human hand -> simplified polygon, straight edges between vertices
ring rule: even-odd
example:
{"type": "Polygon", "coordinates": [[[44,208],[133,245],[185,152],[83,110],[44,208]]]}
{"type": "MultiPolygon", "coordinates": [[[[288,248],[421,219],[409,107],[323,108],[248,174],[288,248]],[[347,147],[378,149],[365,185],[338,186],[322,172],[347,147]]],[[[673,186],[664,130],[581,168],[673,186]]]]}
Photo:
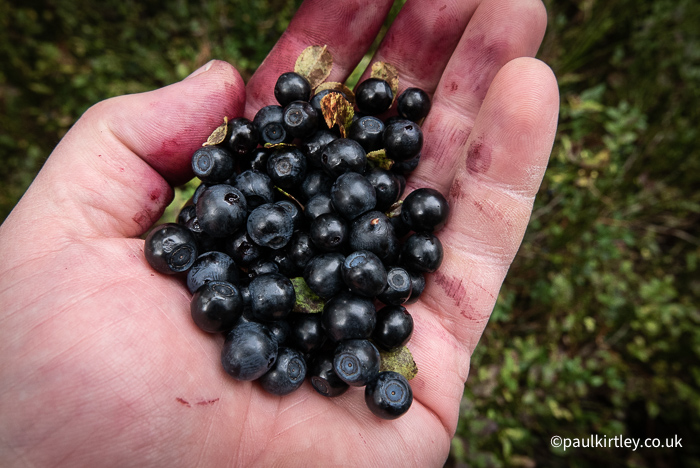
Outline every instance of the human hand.
{"type": "Polygon", "coordinates": [[[394,422],[373,417],[354,388],[333,400],[320,396],[307,384],[285,398],[265,394],[256,383],[234,381],[218,365],[221,342],[196,328],[189,315],[189,293],[178,279],[155,273],[144,260],[142,235],[159,217],[172,196],[172,187],[191,177],[190,156],[224,116],[252,118],[258,108],[275,102],[272,91],[277,75],[292,69],[295,58],[307,45],[326,44],[336,61],[329,81],[343,81],[364,54],[392,3],[388,1],[327,2],[306,0],[291,25],[246,88],[232,66],[214,61],[197,75],[157,91],[107,100],[92,107],[59,144],[22,200],[0,228],[0,410],[0,465],[239,466],[336,465],[440,466],[445,460],[456,425],[470,357],[491,313],[502,282],[521,241],[554,139],[559,102],[556,81],[548,67],[533,58],[545,32],[546,14],[540,0],[447,0],[440,2],[409,0],[374,57],[398,68],[402,89],[414,85],[431,93],[434,105],[423,126],[425,141],[421,163],[409,180],[409,188],[435,187],[449,198],[452,215],[439,235],[446,253],[440,270],[429,276],[421,301],[409,307],[416,326],[409,345],[420,371],[411,382],[415,400],[410,410],[394,422]]]}

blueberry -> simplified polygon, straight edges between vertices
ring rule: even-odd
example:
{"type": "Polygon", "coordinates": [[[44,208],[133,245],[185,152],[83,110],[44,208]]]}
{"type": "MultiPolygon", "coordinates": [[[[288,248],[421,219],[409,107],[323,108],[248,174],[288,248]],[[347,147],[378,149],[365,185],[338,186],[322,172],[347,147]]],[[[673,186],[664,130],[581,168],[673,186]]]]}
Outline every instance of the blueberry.
{"type": "Polygon", "coordinates": [[[429,188],[420,188],[410,193],[405,199],[401,208],[401,216],[403,221],[414,231],[425,231],[432,232],[440,230],[446,223],[449,213],[449,206],[447,201],[443,195],[435,189],[429,188]]]}
{"type": "Polygon", "coordinates": [[[307,232],[300,231],[296,231],[286,248],[288,255],[296,270],[299,270],[303,272],[309,262],[316,256],[318,252],[310,236],[307,232]]]}
{"type": "Polygon", "coordinates": [[[257,147],[260,139],[260,135],[258,129],[254,123],[247,119],[242,117],[231,120],[228,124],[228,131],[225,144],[235,156],[242,156],[248,154],[257,147]]]}
{"type": "Polygon", "coordinates": [[[342,292],[332,298],[325,304],[322,319],[323,327],[328,337],[337,342],[350,339],[368,339],[371,335],[376,323],[376,312],[372,300],[346,292],[342,292]]]}
{"type": "Polygon", "coordinates": [[[387,280],[385,289],[376,297],[383,303],[389,305],[399,305],[404,303],[410,298],[412,290],[412,283],[410,274],[405,269],[398,267],[393,267],[387,271],[387,280]]]}
{"type": "Polygon", "coordinates": [[[400,247],[399,238],[395,235],[393,225],[387,216],[383,213],[379,211],[370,211],[358,217],[351,222],[349,233],[349,245],[352,250],[368,250],[376,255],[386,264],[391,264],[395,263],[399,255],[400,247]]]}
{"type": "Polygon", "coordinates": [[[345,221],[337,213],[329,213],[318,216],[311,224],[309,230],[309,234],[315,246],[324,251],[328,252],[341,250],[345,244],[347,239],[347,226],[345,221]]]}
{"type": "Polygon", "coordinates": [[[283,319],[291,312],[294,306],[296,298],[294,288],[289,278],[279,273],[268,273],[270,274],[259,275],[250,282],[248,289],[250,296],[250,305],[252,316],[255,320],[264,321],[271,321],[283,319]]]}
{"type": "Polygon", "coordinates": [[[334,353],[334,370],[338,377],[350,386],[363,386],[377,377],[379,373],[380,363],[380,355],[377,349],[370,341],[361,339],[350,339],[339,343],[334,353]]]}
{"type": "Polygon", "coordinates": [[[239,271],[237,266],[231,257],[222,252],[214,251],[210,251],[198,256],[187,275],[187,286],[190,292],[194,293],[204,284],[211,281],[224,281],[236,285],[239,279],[239,271]]]}
{"type": "Polygon", "coordinates": [[[420,153],[423,143],[423,135],[419,125],[414,122],[406,120],[399,120],[386,127],[383,136],[384,146],[387,157],[395,161],[403,161],[411,159],[420,153]]]}
{"type": "Polygon", "coordinates": [[[308,101],[311,93],[311,87],[308,81],[302,76],[294,72],[287,72],[279,76],[274,88],[274,93],[275,97],[282,107],[286,106],[294,101],[308,101]]]}
{"type": "Polygon", "coordinates": [[[311,353],[321,348],[325,341],[326,336],[322,327],[322,318],[320,313],[292,313],[289,318],[290,328],[290,333],[287,341],[288,345],[305,353],[311,353]]]}
{"type": "Polygon", "coordinates": [[[411,387],[408,381],[402,375],[392,371],[385,371],[380,373],[377,377],[368,383],[365,389],[365,400],[368,407],[372,413],[381,418],[387,420],[392,420],[401,416],[407,412],[413,401],[413,396],[411,387]]]}
{"type": "Polygon", "coordinates": [[[207,184],[216,184],[226,181],[234,172],[234,161],[230,152],[223,148],[215,146],[206,146],[199,149],[193,154],[191,162],[194,175],[207,184]]]}
{"type": "Polygon", "coordinates": [[[187,271],[194,263],[198,254],[198,246],[194,235],[187,227],[174,223],[166,223],[153,229],[146,238],[144,246],[144,256],[153,269],[163,274],[173,274],[187,271]]]}
{"type": "Polygon", "coordinates": [[[430,233],[414,233],[407,239],[402,248],[400,256],[400,261],[408,270],[412,270],[423,273],[426,272],[433,272],[437,270],[441,263],[443,258],[443,250],[442,245],[438,238],[430,233]]]}
{"type": "Polygon", "coordinates": [[[312,222],[320,216],[325,214],[334,213],[334,209],[329,195],[325,194],[317,194],[307,201],[305,208],[305,216],[308,221],[312,222]]]}
{"type": "Polygon", "coordinates": [[[249,169],[255,170],[261,172],[266,172],[267,166],[267,161],[269,157],[270,151],[266,148],[257,148],[243,157],[240,161],[239,166],[242,171],[249,169]]]}
{"type": "Polygon", "coordinates": [[[394,173],[405,177],[411,174],[418,166],[420,162],[421,156],[421,151],[418,154],[409,159],[401,161],[397,161],[392,165],[391,170],[394,173]]]}
{"type": "Polygon", "coordinates": [[[331,199],[335,210],[348,220],[351,220],[364,213],[373,209],[376,205],[376,193],[374,188],[368,180],[360,174],[353,172],[348,172],[338,177],[331,188],[331,199]]]}
{"type": "Polygon", "coordinates": [[[284,108],[283,115],[283,125],[288,135],[297,138],[304,138],[308,137],[316,131],[318,117],[316,112],[308,101],[293,101],[284,108]]]}
{"type": "Polygon", "coordinates": [[[317,131],[310,137],[306,139],[300,144],[300,148],[307,158],[309,166],[310,165],[317,168],[322,168],[322,153],[326,146],[333,141],[339,138],[337,135],[328,130],[322,130],[317,131]]]}
{"type": "Polygon", "coordinates": [[[236,380],[249,381],[259,378],[271,369],[275,363],[278,351],[278,344],[269,330],[264,325],[254,322],[239,323],[227,335],[221,353],[221,359],[224,370],[236,380]]]}
{"type": "Polygon", "coordinates": [[[368,115],[375,115],[383,113],[389,109],[393,100],[393,93],[388,83],[384,80],[376,78],[369,78],[358,85],[355,92],[355,100],[360,111],[368,115]]]}
{"type": "Polygon", "coordinates": [[[264,258],[259,258],[249,265],[247,271],[247,276],[250,281],[259,276],[271,273],[279,273],[279,269],[278,265],[274,262],[264,258]]]}
{"type": "Polygon", "coordinates": [[[418,300],[424,289],[426,285],[425,278],[423,274],[408,270],[408,272],[411,278],[411,294],[409,298],[404,304],[410,304],[414,303],[418,300]]]}
{"type": "Polygon", "coordinates": [[[293,233],[293,220],[290,214],[282,207],[277,204],[268,203],[260,206],[253,210],[248,217],[247,222],[247,232],[251,239],[258,245],[275,249],[279,249],[285,246],[289,241],[293,233]]]}
{"type": "Polygon", "coordinates": [[[253,241],[248,234],[246,229],[241,229],[230,237],[226,238],[223,244],[225,253],[227,253],[239,266],[247,266],[262,256],[262,248],[253,241]]]}
{"type": "Polygon", "coordinates": [[[266,173],[254,170],[246,170],[239,174],[234,180],[233,186],[239,190],[245,196],[249,212],[263,204],[274,202],[274,190],[272,181],[266,173]]]}
{"type": "Polygon", "coordinates": [[[387,280],[387,272],[380,258],[372,252],[364,250],[360,250],[352,253],[346,257],[341,268],[341,272],[344,282],[353,293],[372,298],[376,296],[384,290],[387,280]]]}
{"type": "Polygon", "coordinates": [[[385,128],[383,122],[378,118],[371,116],[364,116],[355,121],[350,128],[348,134],[348,138],[358,142],[366,152],[370,152],[381,149],[383,146],[383,132],[385,128]]]}
{"type": "Polygon", "coordinates": [[[316,391],[322,395],[328,397],[336,397],[346,392],[349,387],[344,381],[340,379],[333,369],[333,353],[320,353],[313,356],[309,364],[308,375],[309,375],[311,384],[316,391]]]}
{"type": "Polygon", "coordinates": [[[274,149],[267,161],[267,173],[275,185],[286,190],[297,188],[303,181],[306,176],[307,166],[306,158],[300,150],[294,147],[286,147],[274,149]]]}
{"type": "Polygon", "coordinates": [[[431,107],[431,102],[427,93],[419,88],[408,88],[403,92],[401,93],[397,99],[397,110],[399,115],[404,118],[415,122],[419,121],[427,116],[431,107]]]}
{"type": "Polygon", "coordinates": [[[283,209],[291,216],[294,230],[298,230],[304,228],[305,222],[304,213],[299,209],[297,204],[288,199],[284,199],[279,201],[275,202],[275,204],[283,209]]]}
{"type": "Polygon", "coordinates": [[[275,105],[270,105],[260,109],[255,116],[253,122],[259,133],[261,144],[269,143],[274,144],[285,142],[290,140],[283,125],[283,108],[275,105]]]}
{"type": "Polygon", "coordinates": [[[265,324],[279,345],[283,345],[287,340],[291,331],[291,327],[288,321],[286,319],[282,320],[278,320],[266,323],[265,324]]]}
{"type": "Polygon", "coordinates": [[[367,162],[366,153],[362,146],[357,142],[353,140],[343,138],[339,138],[328,143],[321,152],[321,164],[324,170],[333,177],[336,177],[347,172],[363,173],[367,162]]]}
{"type": "Polygon", "coordinates": [[[372,336],[372,340],[381,348],[387,351],[403,346],[409,341],[413,331],[414,325],[412,317],[405,307],[398,305],[392,305],[381,308],[377,312],[376,324],[372,336]]]}
{"type": "Polygon", "coordinates": [[[196,215],[196,206],[195,209],[195,216],[186,221],[185,225],[195,237],[199,254],[201,254],[209,251],[222,250],[220,247],[222,238],[216,238],[204,232],[196,215]]]}
{"type": "Polygon", "coordinates": [[[400,179],[398,175],[391,171],[376,167],[366,172],[365,176],[370,183],[375,189],[376,196],[377,200],[375,209],[379,211],[386,211],[395,203],[399,200],[402,191],[400,179]]]}
{"type": "Polygon", "coordinates": [[[331,252],[316,256],[310,260],[305,269],[303,277],[306,283],[313,292],[324,298],[329,298],[334,296],[344,289],[345,285],[342,279],[341,267],[345,258],[341,253],[335,252],[331,252]]]}
{"type": "Polygon", "coordinates": [[[210,281],[198,289],[193,295],[190,306],[191,315],[194,322],[198,327],[204,331],[211,333],[218,333],[230,330],[234,325],[240,316],[242,309],[242,301],[239,290],[235,286],[230,283],[222,281],[210,281]]]}
{"type": "Polygon", "coordinates": [[[283,347],[279,349],[276,361],[273,367],[259,379],[261,386],[269,393],[275,395],[286,395],[297,389],[303,384],[307,370],[305,360],[300,352],[291,348],[283,347]]]}
{"type": "Polygon", "coordinates": [[[203,231],[214,237],[223,237],[231,235],[237,230],[244,225],[246,219],[247,209],[247,202],[244,195],[236,188],[226,184],[220,184],[207,187],[199,197],[196,203],[196,214],[200,225],[203,231]]]}
{"type": "Polygon", "coordinates": [[[316,195],[321,194],[330,194],[330,190],[335,178],[333,178],[323,171],[319,170],[308,171],[306,178],[302,181],[301,190],[302,200],[307,201],[316,195]]]}

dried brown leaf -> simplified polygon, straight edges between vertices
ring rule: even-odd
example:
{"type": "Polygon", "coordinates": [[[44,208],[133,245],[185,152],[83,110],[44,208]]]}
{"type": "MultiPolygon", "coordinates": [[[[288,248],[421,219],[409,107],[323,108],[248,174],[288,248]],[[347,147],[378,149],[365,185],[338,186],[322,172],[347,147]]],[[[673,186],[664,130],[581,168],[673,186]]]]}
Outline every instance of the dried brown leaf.
{"type": "Polygon", "coordinates": [[[310,46],[303,50],[297,59],[295,64],[294,71],[303,76],[309,81],[312,89],[321,84],[330,74],[333,64],[333,57],[327,49],[326,45],[321,46],[310,46]]]}
{"type": "Polygon", "coordinates": [[[315,90],[314,93],[316,94],[324,90],[329,90],[338,91],[344,93],[347,99],[350,104],[354,105],[355,101],[355,97],[354,92],[343,83],[335,82],[328,82],[320,84],[315,90]]]}
{"type": "Polygon", "coordinates": [[[392,106],[397,96],[399,85],[399,77],[398,72],[394,66],[384,62],[375,62],[372,66],[371,73],[371,77],[386,80],[392,91],[393,95],[392,106]]]}
{"type": "Polygon", "coordinates": [[[203,146],[212,146],[217,145],[223,143],[226,137],[228,130],[228,118],[224,115],[224,123],[218,127],[211,133],[206,142],[201,145],[203,146]]]}
{"type": "Polygon", "coordinates": [[[347,130],[352,123],[354,112],[353,106],[341,95],[337,93],[330,93],[321,99],[321,106],[322,114],[328,127],[331,128],[338,124],[342,138],[347,138],[347,130]]]}

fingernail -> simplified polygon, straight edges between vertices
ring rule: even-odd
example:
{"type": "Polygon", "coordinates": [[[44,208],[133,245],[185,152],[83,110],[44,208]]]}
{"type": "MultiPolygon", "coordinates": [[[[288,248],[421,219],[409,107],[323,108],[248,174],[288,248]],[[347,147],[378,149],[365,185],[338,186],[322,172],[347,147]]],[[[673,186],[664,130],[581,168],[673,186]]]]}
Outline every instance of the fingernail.
{"type": "Polygon", "coordinates": [[[192,78],[203,73],[207,71],[213,66],[214,60],[212,60],[207,63],[193,72],[184,79],[186,80],[192,78]]]}

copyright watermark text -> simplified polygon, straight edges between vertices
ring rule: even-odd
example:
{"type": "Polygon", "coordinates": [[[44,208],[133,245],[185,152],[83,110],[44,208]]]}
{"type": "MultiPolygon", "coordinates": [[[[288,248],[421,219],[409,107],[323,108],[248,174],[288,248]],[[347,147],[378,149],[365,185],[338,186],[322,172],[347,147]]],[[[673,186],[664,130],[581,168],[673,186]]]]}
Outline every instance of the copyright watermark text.
{"type": "Polygon", "coordinates": [[[565,451],[570,448],[626,448],[634,451],[644,448],[682,448],[682,439],[677,436],[665,438],[636,438],[620,436],[611,437],[606,435],[591,435],[587,437],[581,437],[571,438],[554,435],[551,439],[551,445],[556,448],[561,448],[565,451]]]}

